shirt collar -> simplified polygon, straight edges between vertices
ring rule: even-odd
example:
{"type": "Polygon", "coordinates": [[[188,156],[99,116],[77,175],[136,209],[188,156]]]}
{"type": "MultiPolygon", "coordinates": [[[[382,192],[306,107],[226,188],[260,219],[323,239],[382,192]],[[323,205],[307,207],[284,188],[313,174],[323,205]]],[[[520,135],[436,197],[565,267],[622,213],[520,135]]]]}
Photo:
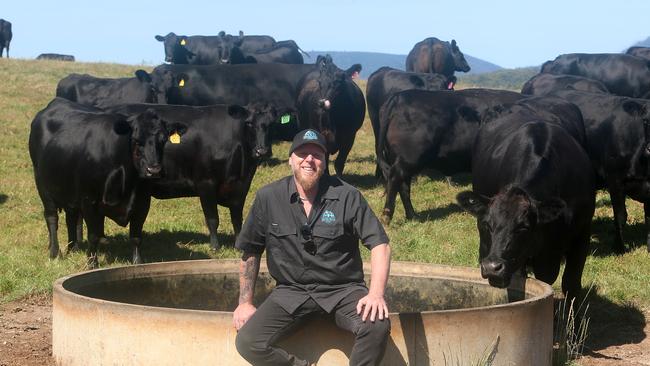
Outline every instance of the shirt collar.
{"type": "MultiPolygon", "coordinates": [[[[339,180],[328,175],[324,174],[319,181],[319,191],[318,196],[322,196],[322,199],[335,200],[339,199],[339,193],[336,187],[339,180]]],[[[293,175],[288,177],[289,178],[288,187],[289,199],[290,203],[296,203],[299,199],[299,195],[296,186],[295,179],[293,175]]]]}

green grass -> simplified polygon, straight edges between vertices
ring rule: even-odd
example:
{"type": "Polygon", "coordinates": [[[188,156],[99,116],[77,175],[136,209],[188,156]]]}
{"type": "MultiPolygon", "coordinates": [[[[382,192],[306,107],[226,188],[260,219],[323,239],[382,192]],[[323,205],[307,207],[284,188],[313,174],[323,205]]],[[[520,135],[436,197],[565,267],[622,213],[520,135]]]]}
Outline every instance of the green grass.
{"type": "MultiPolygon", "coordinates": [[[[57,81],[71,72],[84,73],[106,77],[131,76],[139,66],[0,59],[0,74],[4,86],[0,90],[0,124],[2,131],[0,149],[0,205],[0,304],[34,293],[48,293],[55,278],[86,269],[85,253],[72,253],[60,259],[50,260],[47,255],[47,231],[42,215],[42,206],[35,189],[27,145],[31,119],[53,98],[57,81]]],[[[406,222],[402,205],[398,198],[393,222],[387,228],[393,250],[393,259],[478,267],[478,238],[474,218],[460,210],[455,204],[455,195],[462,190],[471,189],[466,176],[458,177],[452,187],[440,176],[421,175],[414,181],[412,189],[413,204],[418,214],[415,220],[406,222]]],[[[644,240],[643,208],[639,203],[628,201],[629,219],[625,234],[632,251],[622,256],[613,256],[611,245],[612,214],[608,195],[599,193],[591,245],[596,253],[588,258],[583,279],[584,288],[594,284],[591,309],[607,314],[617,311],[647,311],[650,307],[650,255],[646,252],[644,240]]],[[[145,227],[144,259],[148,262],[207,258],[236,258],[240,255],[232,246],[234,239],[228,211],[220,206],[219,238],[224,248],[218,251],[209,250],[207,231],[197,197],[171,200],[154,200],[145,227]]],[[[384,200],[382,187],[374,185],[373,133],[367,119],[357,138],[347,164],[344,179],[360,188],[376,213],[382,212],[384,200]]],[[[128,265],[131,251],[128,241],[128,230],[107,220],[106,230],[110,243],[100,248],[100,267],[128,265]]],[[[246,213],[257,188],[290,173],[286,162],[288,142],[273,145],[274,160],[259,167],[247,200],[246,213]]],[[[63,251],[66,241],[64,218],[61,214],[59,238],[63,251]]]]}

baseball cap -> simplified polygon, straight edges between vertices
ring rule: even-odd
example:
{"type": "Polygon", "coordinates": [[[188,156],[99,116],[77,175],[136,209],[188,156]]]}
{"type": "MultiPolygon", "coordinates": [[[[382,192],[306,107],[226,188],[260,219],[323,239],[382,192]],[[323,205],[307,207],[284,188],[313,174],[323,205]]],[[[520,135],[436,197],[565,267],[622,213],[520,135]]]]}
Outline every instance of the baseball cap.
{"type": "Polygon", "coordinates": [[[291,147],[289,151],[289,156],[298,148],[306,144],[314,144],[322,148],[327,155],[328,150],[327,150],[325,138],[317,131],[312,129],[306,129],[296,134],[293,140],[291,147]]]}

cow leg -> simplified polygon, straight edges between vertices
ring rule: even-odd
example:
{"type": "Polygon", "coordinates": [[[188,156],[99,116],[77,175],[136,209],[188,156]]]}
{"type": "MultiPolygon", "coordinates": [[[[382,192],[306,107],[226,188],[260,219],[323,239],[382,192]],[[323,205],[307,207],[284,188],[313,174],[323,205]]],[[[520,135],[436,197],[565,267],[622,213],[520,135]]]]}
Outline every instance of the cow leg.
{"type": "Polygon", "coordinates": [[[396,196],[397,194],[397,188],[401,186],[402,182],[402,178],[398,171],[397,166],[398,162],[395,163],[389,171],[386,184],[386,197],[385,204],[382,216],[382,222],[387,225],[389,224],[391,220],[394,213],[396,196]]]}
{"type": "Polygon", "coordinates": [[[129,235],[133,250],[132,255],[132,264],[142,264],[143,262],[141,255],[141,248],[143,240],[143,226],[150,208],[151,198],[150,194],[136,194],[136,197],[131,215],[129,226],[129,235]]]}
{"type": "Polygon", "coordinates": [[[217,229],[219,225],[218,211],[217,208],[216,196],[212,193],[206,194],[204,193],[200,195],[200,200],[206,223],[208,227],[210,240],[210,245],[213,250],[218,250],[220,246],[218,242],[217,235],[217,229]]]}
{"type": "Polygon", "coordinates": [[[66,222],[68,237],[67,251],[75,251],[79,250],[79,243],[81,239],[79,233],[79,227],[78,225],[81,218],[80,212],[77,208],[73,209],[67,208],[69,209],[65,209],[66,218],[66,222]]]}
{"type": "Polygon", "coordinates": [[[238,204],[230,207],[230,214],[231,220],[235,234],[236,239],[241,231],[241,230],[243,222],[243,204],[238,204]]]}
{"type": "Polygon", "coordinates": [[[44,211],[44,215],[46,223],[48,229],[49,251],[49,258],[56,258],[59,254],[59,247],[57,234],[58,230],[58,215],[57,211],[55,207],[46,207],[44,211]]]}
{"type": "MultiPolygon", "coordinates": [[[[616,253],[621,254],[625,253],[625,247],[623,241],[623,227],[625,226],[627,219],[627,214],[625,204],[625,194],[621,189],[613,188],[615,186],[610,186],[609,192],[613,210],[614,220],[614,226],[615,230],[614,235],[614,249],[616,253]]],[[[616,187],[620,187],[620,185],[616,185],[616,187]]]]}
{"type": "Polygon", "coordinates": [[[650,252],[650,202],[645,202],[644,205],[645,224],[646,230],[646,237],[647,251],[650,252]]]}
{"type": "Polygon", "coordinates": [[[411,183],[412,177],[410,176],[405,176],[402,180],[400,187],[400,197],[404,206],[406,219],[409,220],[413,219],[415,215],[415,211],[412,204],[410,194],[411,183]]]}
{"type": "Polygon", "coordinates": [[[336,175],[340,177],[342,176],[345,164],[354,142],[355,135],[352,135],[351,138],[346,136],[347,137],[342,137],[337,136],[337,141],[339,141],[339,151],[336,158],[334,163],[336,175]]]}
{"type": "Polygon", "coordinates": [[[567,299],[577,297],[581,289],[581,279],[588,251],[590,236],[590,230],[586,229],[572,244],[573,246],[566,254],[566,263],[562,279],[562,292],[566,295],[567,299]]]}
{"type": "Polygon", "coordinates": [[[93,269],[99,267],[98,258],[98,246],[100,235],[103,225],[103,216],[97,212],[88,204],[82,212],[82,214],[86,223],[88,232],[87,269],[93,269]]]}

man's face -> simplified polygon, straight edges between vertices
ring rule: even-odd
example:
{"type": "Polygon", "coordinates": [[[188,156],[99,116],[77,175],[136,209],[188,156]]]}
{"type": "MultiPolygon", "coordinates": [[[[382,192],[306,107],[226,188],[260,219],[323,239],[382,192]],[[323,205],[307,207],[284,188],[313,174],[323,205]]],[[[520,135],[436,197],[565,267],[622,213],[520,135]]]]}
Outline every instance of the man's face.
{"type": "Polygon", "coordinates": [[[295,178],[298,184],[300,184],[303,189],[307,191],[315,187],[319,179],[322,175],[324,171],[326,158],[325,153],[318,145],[310,144],[305,144],[294,151],[290,156],[289,163],[292,169],[295,178]]]}

